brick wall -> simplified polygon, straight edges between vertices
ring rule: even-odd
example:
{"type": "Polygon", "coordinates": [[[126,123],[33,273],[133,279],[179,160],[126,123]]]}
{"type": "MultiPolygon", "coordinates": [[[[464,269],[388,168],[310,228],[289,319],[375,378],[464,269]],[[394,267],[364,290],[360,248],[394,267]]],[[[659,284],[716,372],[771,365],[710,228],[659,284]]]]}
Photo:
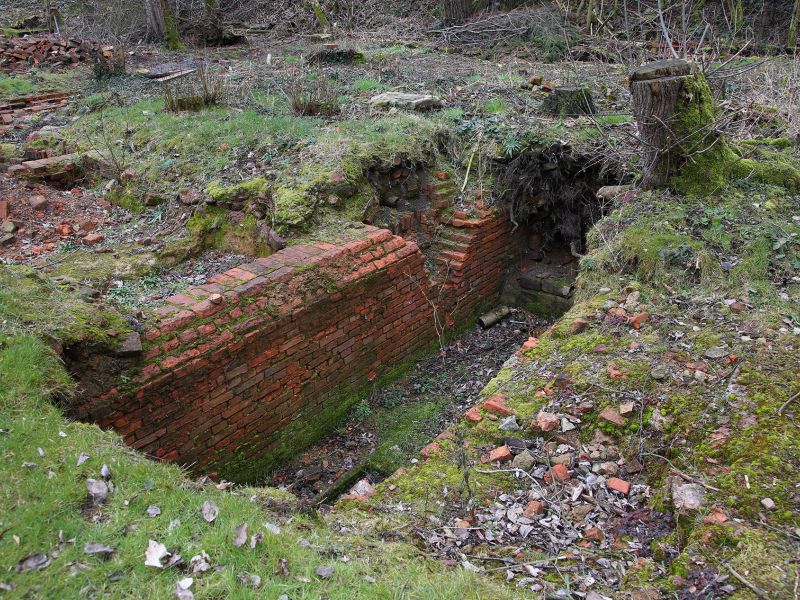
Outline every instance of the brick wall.
{"type": "Polygon", "coordinates": [[[295,246],[213,277],[208,283],[169,298],[156,324],[144,334],[143,358],[129,382],[92,397],[79,398],[72,408],[74,416],[116,429],[128,444],[151,455],[233,480],[250,480],[330,430],[342,418],[356,396],[371,381],[437,340],[430,300],[440,299],[440,315],[454,323],[499,294],[503,270],[516,246],[505,218],[490,217],[480,220],[456,219],[442,230],[437,269],[431,270],[418,246],[385,230],[365,226],[362,237],[341,243],[295,246]]]}

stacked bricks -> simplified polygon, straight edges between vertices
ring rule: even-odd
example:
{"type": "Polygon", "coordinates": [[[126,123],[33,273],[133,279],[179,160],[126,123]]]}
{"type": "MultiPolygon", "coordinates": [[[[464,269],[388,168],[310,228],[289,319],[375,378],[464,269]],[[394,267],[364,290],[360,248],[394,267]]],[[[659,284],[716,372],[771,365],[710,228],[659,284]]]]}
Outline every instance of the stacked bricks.
{"type": "Polygon", "coordinates": [[[480,219],[468,219],[465,214],[452,219],[449,226],[443,227],[438,245],[440,250],[436,258],[440,268],[440,279],[445,289],[446,311],[452,312],[452,318],[472,315],[480,304],[496,298],[502,286],[505,268],[513,260],[524,243],[524,238],[521,228],[512,234],[513,228],[506,217],[494,215],[480,219]]]}
{"type": "Polygon", "coordinates": [[[428,282],[423,266],[425,258],[416,245],[383,230],[367,227],[365,238],[338,245],[294,246],[211,278],[209,283],[173,296],[160,311],[159,325],[145,333],[144,362],[131,390],[112,389],[96,399],[82,399],[71,409],[74,415],[117,430],[129,445],[160,458],[194,465],[199,470],[217,470],[244,450],[254,462],[276,449],[276,434],[296,418],[314,419],[329,397],[365,387],[372,371],[385,371],[431,343],[435,338],[432,313],[419,282],[428,282]]]}
{"type": "Polygon", "coordinates": [[[56,35],[37,37],[0,38],[0,71],[11,72],[25,72],[31,67],[46,66],[73,66],[91,59],[94,51],[100,46],[95,42],[70,38],[66,38],[56,35]]]}
{"type": "Polygon", "coordinates": [[[5,134],[8,128],[23,128],[22,121],[30,120],[31,116],[37,113],[54,110],[64,106],[69,102],[70,93],[52,92],[43,92],[36,95],[17,98],[0,105],[0,135],[5,134]]]}
{"type": "Polygon", "coordinates": [[[516,245],[507,218],[490,217],[479,220],[466,219],[445,229],[440,276],[432,279],[425,267],[426,257],[414,243],[375,227],[364,227],[364,237],[343,243],[293,246],[211,278],[208,283],[169,298],[155,327],[144,333],[143,361],[135,378],[123,388],[115,388],[93,398],[79,398],[71,409],[73,416],[118,430],[128,444],[155,457],[192,466],[196,471],[218,473],[241,481],[263,473],[266,458],[289,443],[280,434],[305,422],[315,428],[314,418],[347,395],[365,388],[371,380],[436,341],[433,311],[428,298],[441,298],[448,316],[468,316],[482,303],[498,295],[505,267],[516,245]],[[226,471],[226,464],[247,464],[236,472],[226,471]]]}

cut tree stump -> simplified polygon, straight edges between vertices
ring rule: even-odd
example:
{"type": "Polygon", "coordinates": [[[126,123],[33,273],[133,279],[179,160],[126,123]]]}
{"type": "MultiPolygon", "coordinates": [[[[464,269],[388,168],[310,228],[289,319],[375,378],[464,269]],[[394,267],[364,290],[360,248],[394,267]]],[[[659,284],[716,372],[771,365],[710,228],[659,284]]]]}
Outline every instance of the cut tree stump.
{"type": "Polygon", "coordinates": [[[552,91],[544,101],[543,106],[544,111],[554,116],[577,116],[581,115],[594,114],[596,109],[590,88],[578,87],[560,87],[552,91]]]}
{"type": "Polygon", "coordinates": [[[692,156],[725,142],[714,128],[715,105],[704,76],[695,69],[694,65],[684,60],[674,59],[654,62],[642,66],[633,71],[630,77],[630,87],[633,111],[638,127],[638,134],[643,146],[643,178],[640,187],[648,189],[665,186],[673,176],[677,175],[692,156]]]}

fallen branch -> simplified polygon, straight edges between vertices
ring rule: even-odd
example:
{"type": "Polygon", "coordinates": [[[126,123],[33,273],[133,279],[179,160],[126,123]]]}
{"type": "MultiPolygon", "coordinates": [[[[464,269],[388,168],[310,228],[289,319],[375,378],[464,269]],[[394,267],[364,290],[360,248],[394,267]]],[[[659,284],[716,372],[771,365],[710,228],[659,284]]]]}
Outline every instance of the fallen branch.
{"type": "Polygon", "coordinates": [[[782,416],[782,413],[785,408],[793,401],[800,397],[800,392],[798,392],[791,397],[785,402],[783,403],[777,412],[778,416],[782,416]]]}
{"type": "Polygon", "coordinates": [[[729,565],[725,565],[729,572],[738,580],[747,587],[760,598],[764,599],[769,600],[769,597],[766,592],[745,578],[735,570],[729,565]]]}

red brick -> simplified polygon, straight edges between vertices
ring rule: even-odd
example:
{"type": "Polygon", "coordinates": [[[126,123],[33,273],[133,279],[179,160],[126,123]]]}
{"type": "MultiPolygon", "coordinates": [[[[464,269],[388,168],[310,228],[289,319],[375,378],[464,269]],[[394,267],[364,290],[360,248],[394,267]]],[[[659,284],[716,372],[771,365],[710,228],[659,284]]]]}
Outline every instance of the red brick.
{"type": "Polygon", "coordinates": [[[489,462],[506,462],[512,460],[513,456],[508,446],[504,445],[490,451],[489,456],[489,462]]]}
{"type": "Polygon", "coordinates": [[[546,506],[543,502],[535,500],[530,500],[526,505],[522,513],[524,517],[529,518],[533,518],[533,517],[543,513],[545,510],[546,506]]]}
{"type": "Polygon", "coordinates": [[[465,414],[465,418],[469,421],[475,423],[482,421],[482,417],[479,409],[476,405],[468,410],[465,414]]]}
{"type": "Polygon", "coordinates": [[[486,411],[499,416],[506,416],[513,415],[514,411],[506,405],[507,397],[497,395],[491,397],[484,402],[482,406],[486,411]]]}
{"type": "Polygon", "coordinates": [[[87,245],[97,245],[105,239],[105,235],[98,233],[89,233],[82,238],[82,242],[87,245]]]}
{"type": "Polygon", "coordinates": [[[568,481],[570,478],[570,474],[568,469],[565,465],[561,464],[556,464],[545,474],[544,479],[546,483],[551,483],[555,481],[568,481]]]}
{"type": "Polygon", "coordinates": [[[624,495],[628,495],[631,485],[629,482],[616,477],[612,477],[607,480],[606,483],[607,488],[620,492],[624,495]]]}

